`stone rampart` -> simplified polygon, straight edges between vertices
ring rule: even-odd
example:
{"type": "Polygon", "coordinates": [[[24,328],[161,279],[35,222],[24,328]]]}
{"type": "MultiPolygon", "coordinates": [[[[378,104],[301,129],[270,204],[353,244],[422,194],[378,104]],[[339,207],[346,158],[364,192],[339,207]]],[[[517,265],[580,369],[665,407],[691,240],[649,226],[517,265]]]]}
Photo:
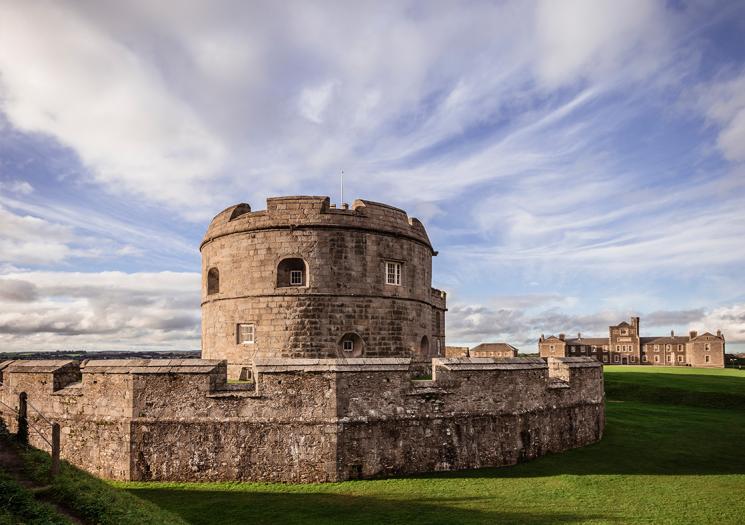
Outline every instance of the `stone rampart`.
{"type": "MultiPolygon", "coordinates": [[[[74,362],[66,361],[13,361],[0,364],[0,402],[17,407],[19,393],[27,392],[31,425],[49,435],[52,421],[62,425],[62,458],[102,477],[122,480],[241,481],[324,482],[441,470],[502,466],[595,442],[601,438],[604,425],[603,367],[592,358],[534,359],[448,358],[434,359],[432,380],[412,380],[409,358],[292,359],[273,358],[253,361],[253,383],[228,383],[225,361],[191,360],[138,360],[74,362]]],[[[12,431],[16,424],[12,413],[0,403],[2,418],[12,431]]],[[[48,450],[48,445],[32,429],[30,436],[33,445],[48,450]]]]}

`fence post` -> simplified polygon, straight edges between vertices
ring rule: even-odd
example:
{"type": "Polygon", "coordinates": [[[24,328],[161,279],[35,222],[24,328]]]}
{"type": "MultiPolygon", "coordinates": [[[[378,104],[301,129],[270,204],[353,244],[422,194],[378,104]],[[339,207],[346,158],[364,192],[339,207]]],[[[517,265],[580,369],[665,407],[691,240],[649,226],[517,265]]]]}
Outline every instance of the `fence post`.
{"type": "Polygon", "coordinates": [[[52,425],[52,447],[51,456],[52,460],[51,467],[51,474],[52,478],[56,477],[59,473],[60,467],[60,426],[57,422],[52,425]]]}
{"type": "Polygon", "coordinates": [[[19,396],[18,422],[17,437],[18,442],[24,445],[28,445],[28,439],[27,398],[26,392],[22,392],[19,396]]]}

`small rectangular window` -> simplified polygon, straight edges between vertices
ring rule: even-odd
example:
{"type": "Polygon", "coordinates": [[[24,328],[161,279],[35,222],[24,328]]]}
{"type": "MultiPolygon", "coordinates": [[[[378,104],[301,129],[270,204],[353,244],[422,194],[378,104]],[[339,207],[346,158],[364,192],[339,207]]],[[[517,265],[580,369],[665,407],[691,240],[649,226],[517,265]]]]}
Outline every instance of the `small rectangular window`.
{"type": "Polygon", "coordinates": [[[620,362],[620,356],[618,355],[614,355],[614,362],[620,362]]]}
{"type": "Polygon", "coordinates": [[[343,349],[345,352],[349,352],[353,351],[354,347],[354,342],[351,340],[344,340],[343,343],[343,349]]]}
{"type": "Polygon", "coordinates": [[[299,286],[303,285],[303,272],[300,270],[292,270],[290,273],[290,284],[293,286],[299,286]]]}
{"type": "Polygon", "coordinates": [[[682,355],[678,355],[678,362],[684,362],[684,356],[682,355]]]}
{"type": "Polygon", "coordinates": [[[648,356],[644,355],[642,357],[642,362],[647,362],[647,357],[648,356]]]}
{"type": "Polygon", "coordinates": [[[608,361],[608,357],[609,356],[605,355],[603,357],[603,362],[607,363],[608,361]]]}
{"type": "Polygon", "coordinates": [[[401,285],[401,263],[388,261],[386,264],[386,284],[393,285],[401,285]]]}
{"type": "Polygon", "coordinates": [[[654,356],[654,360],[657,364],[659,362],[660,358],[659,354],[654,356]]]}
{"type": "Polygon", "coordinates": [[[237,325],[237,340],[238,344],[250,344],[254,343],[255,330],[254,329],[254,324],[241,323],[237,325]]]}

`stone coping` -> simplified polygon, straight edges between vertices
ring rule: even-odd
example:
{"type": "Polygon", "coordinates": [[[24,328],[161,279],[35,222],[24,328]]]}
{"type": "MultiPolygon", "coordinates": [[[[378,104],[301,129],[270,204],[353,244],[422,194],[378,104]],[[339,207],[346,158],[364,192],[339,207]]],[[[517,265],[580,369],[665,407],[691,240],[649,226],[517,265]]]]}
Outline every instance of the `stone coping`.
{"type": "Polygon", "coordinates": [[[81,363],[81,372],[86,373],[125,374],[163,374],[170,373],[197,374],[210,373],[216,370],[223,362],[219,360],[187,359],[112,359],[108,360],[89,360],[81,363]]]}
{"type": "Polygon", "coordinates": [[[571,368],[602,368],[603,363],[592,357],[548,357],[548,363],[550,364],[558,362],[571,368]]]}
{"type": "Polygon", "coordinates": [[[437,367],[449,370],[472,370],[476,371],[483,370],[512,370],[535,369],[547,369],[548,365],[542,358],[507,358],[485,357],[453,357],[451,358],[436,358],[432,360],[432,364],[433,368],[437,367]]]}
{"type": "Polygon", "coordinates": [[[263,358],[254,360],[254,369],[259,373],[266,373],[292,371],[321,372],[353,372],[360,371],[364,372],[373,371],[408,371],[411,362],[411,358],[359,358],[331,359],[302,359],[280,358],[263,358]]]}
{"type": "Polygon", "coordinates": [[[12,361],[7,361],[3,363],[3,368],[10,373],[51,373],[66,367],[77,368],[77,362],[72,360],[16,360],[12,361]]]}

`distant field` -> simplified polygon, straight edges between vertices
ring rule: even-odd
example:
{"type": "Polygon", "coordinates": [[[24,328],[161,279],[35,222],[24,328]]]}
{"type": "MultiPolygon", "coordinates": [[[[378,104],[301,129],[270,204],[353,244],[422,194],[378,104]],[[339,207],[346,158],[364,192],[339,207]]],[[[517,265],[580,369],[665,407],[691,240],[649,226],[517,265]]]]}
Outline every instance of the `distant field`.
{"type": "Polygon", "coordinates": [[[309,485],[218,483],[191,484],[137,483],[115,483],[130,493],[153,503],[193,524],[272,523],[318,524],[336,522],[352,524],[381,523],[529,523],[694,523],[745,524],[745,397],[745,372],[729,370],[606,366],[606,385],[608,394],[606,435],[599,444],[509,468],[453,472],[396,479],[309,485]]]}

